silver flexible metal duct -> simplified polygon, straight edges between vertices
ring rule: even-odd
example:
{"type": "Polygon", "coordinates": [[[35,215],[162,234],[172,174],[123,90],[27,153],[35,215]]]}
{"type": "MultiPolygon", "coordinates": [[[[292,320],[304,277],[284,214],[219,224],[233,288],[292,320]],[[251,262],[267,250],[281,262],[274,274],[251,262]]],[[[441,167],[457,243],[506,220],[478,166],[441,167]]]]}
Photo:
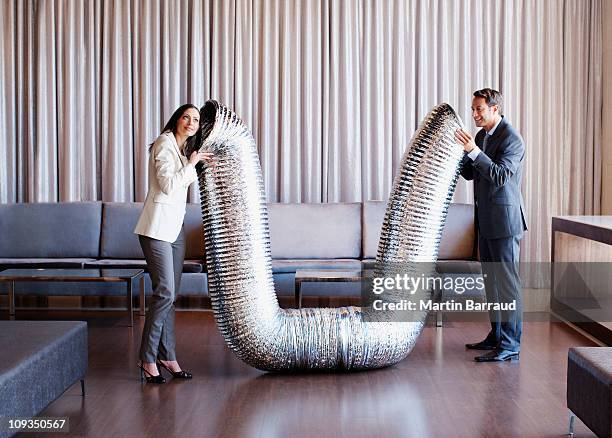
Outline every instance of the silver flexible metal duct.
{"type": "MultiPolygon", "coordinates": [[[[235,113],[212,99],[201,110],[201,128],[193,144],[194,148],[214,152],[216,165],[198,168],[210,297],[217,324],[226,342],[239,358],[251,366],[268,371],[300,369],[362,370],[389,366],[403,359],[410,352],[423,328],[426,312],[411,315],[410,321],[400,322],[393,313],[385,313],[383,322],[364,322],[361,307],[280,309],[273,285],[268,217],[262,174],[256,147],[252,134],[235,113]]],[[[442,104],[431,110],[417,131],[404,155],[399,175],[395,179],[380,237],[375,276],[391,275],[400,269],[407,273],[415,262],[435,262],[447,210],[456,184],[463,149],[454,141],[454,131],[460,127],[460,122],[450,105],[442,104]]]]}

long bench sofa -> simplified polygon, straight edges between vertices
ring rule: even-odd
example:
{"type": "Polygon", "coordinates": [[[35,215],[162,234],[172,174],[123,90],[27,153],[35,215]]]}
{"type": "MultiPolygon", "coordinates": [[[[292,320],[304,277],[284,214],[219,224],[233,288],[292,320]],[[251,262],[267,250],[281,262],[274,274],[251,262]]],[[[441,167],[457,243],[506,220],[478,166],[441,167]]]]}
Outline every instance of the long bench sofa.
{"type": "MultiPolygon", "coordinates": [[[[3,231],[3,237],[0,241],[0,269],[24,267],[33,268],[147,268],[137,238],[133,231],[142,207],[142,203],[90,202],[69,203],[0,204],[0,227],[3,231]]],[[[295,271],[299,269],[357,269],[375,259],[380,231],[387,203],[379,200],[361,203],[295,204],[268,204],[274,279],[278,296],[293,296],[295,271]]],[[[479,264],[476,260],[476,244],[473,209],[470,204],[451,204],[440,247],[438,266],[439,272],[458,273],[478,272],[479,264]]],[[[188,204],[185,217],[186,253],[180,295],[208,295],[202,225],[199,204],[188,204]]],[[[54,295],[110,295],[123,296],[126,290],[120,285],[106,284],[50,283],[41,285],[24,282],[16,284],[15,294],[54,295]]],[[[305,290],[304,294],[355,294],[355,288],[320,284],[316,287],[305,290]]],[[[145,275],[145,293],[151,294],[150,278],[145,275]]],[[[6,285],[0,284],[0,293],[7,293],[6,285]]]]}
{"type": "Polygon", "coordinates": [[[78,321],[0,321],[0,349],[3,353],[0,363],[0,417],[3,421],[3,427],[0,431],[0,438],[12,436],[15,431],[11,431],[6,422],[10,419],[34,417],[75,383],[80,380],[81,384],[81,394],[85,395],[84,381],[88,366],[88,354],[87,323],[78,321]]]}

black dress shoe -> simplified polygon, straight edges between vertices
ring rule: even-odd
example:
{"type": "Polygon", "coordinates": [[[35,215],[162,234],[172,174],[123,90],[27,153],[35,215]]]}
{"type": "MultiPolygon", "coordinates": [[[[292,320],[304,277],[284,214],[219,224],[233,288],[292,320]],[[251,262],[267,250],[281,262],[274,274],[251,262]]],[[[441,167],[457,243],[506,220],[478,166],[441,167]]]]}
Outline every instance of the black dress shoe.
{"type": "Polygon", "coordinates": [[[481,350],[495,350],[498,346],[485,340],[477,343],[471,343],[465,344],[466,349],[481,350]]]}
{"type": "Polygon", "coordinates": [[[175,371],[170,370],[161,360],[158,360],[157,363],[158,367],[160,367],[164,369],[171,374],[174,378],[185,379],[192,379],[193,376],[190,372],[182,370],[177,372],[175,371]]]}
{"type": "Polygon", "coordinates": [[[498,362],[519,360],[519,352],[512,351],[506,350],[496,349],[485,354],[474,358],[475,362],[498,362]]]}
{"type": "MultiPolygon", "coordinates": [[[[167,381],[165,379],[161,374],[161,373],[157,375],[153,375],[146,370],[143,366],[142,364],[137,364],[137,367],[140,368],[141,377],[141,381],[142,383],[145,379],[146,376],[146,382],[149,383],[159,384],[163,384],[167,381]]],[[[159,373],[159,369],[158,367],[158,371],[159,373]]]]}

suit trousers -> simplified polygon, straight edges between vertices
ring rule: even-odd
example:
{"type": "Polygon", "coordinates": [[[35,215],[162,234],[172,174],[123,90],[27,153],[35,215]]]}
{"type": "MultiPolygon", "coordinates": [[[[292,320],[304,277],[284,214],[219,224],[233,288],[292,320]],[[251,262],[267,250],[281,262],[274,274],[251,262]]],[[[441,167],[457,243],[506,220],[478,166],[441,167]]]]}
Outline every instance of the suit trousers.
{"type": "Polygon", "coordinates": [[[520,249],[519,244],[521,236],[512,236],[506,238],[488,239],[479,236],[479,247],[485,284],[487,303],[498,303],[505,307],[516,302],[516,310],[488,310],[491,324],[491,329],[485,341],[496,345],[501,349],[519,352],[522,329],[522,289],[518,266],[520,249]]]}
{"type": "Polygon", "coordinates": [[[139,235],[140,244],[144,254],[152,284],[153,291],[145,321],[140,348],[140,359],[144,362],[155,362],[157,358],[166,361],[176,360],[175,347],[175,312],[174,301],[179,290],[185,254],[185,242],[184,231],[182,228],[176,241],[172,243],[139,235]]]}

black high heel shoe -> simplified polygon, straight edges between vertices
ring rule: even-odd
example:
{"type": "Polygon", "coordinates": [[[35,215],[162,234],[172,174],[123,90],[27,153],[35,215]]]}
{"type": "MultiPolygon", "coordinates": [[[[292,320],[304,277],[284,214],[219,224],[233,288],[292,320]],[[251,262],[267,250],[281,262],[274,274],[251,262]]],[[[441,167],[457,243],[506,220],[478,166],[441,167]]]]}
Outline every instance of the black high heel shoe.
{"type": "MultiPolygon", "coordinates": [[[[136,365],[139,369],[140,367],[141,383],[146,378],[147,383],[162,384],[166,382],[165,378],[159,373],[159,374],[155,376],[151,374],[143,367],[142,363],[136,365]]],[[[159,371],[159,367],[158,370],[159,371]]]]}
{"type": "Polygon", "coordinates": [[[164,369],[171,374],[174,378],[187,379],[192,379],[192,376],[193,377],[191,373],[183,370],[176,372],[175,372],[171,370],[159,360],[157,362],[158,368],[160,367],[164,369]]]}

